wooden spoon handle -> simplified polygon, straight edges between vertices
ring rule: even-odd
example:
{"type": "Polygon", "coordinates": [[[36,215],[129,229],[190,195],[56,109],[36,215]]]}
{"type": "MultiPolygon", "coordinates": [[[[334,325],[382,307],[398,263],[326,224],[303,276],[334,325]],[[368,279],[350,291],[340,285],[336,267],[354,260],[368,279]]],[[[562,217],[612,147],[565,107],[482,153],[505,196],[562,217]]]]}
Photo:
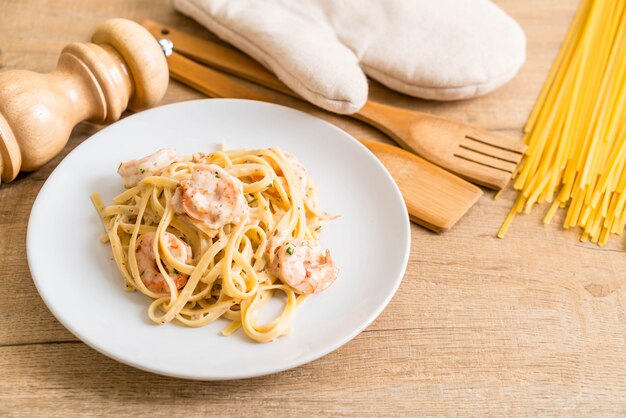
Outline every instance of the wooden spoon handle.
{"type": "MultiPolygon", "coordinates": [[[[483,194],[480,189],[417,156],[394,146],[370,141],[361,141],[382,162],[400,188],[412,221],[436,232],[442,232],[453,226],[477,200],[483,194]]],[[[182,56],[175,52],[168,58],[170,74],[173,78],[182,82],[211,97],[225,97],[257,100],[281,104],[277,100],[273,100],[233,79],[182,56]]]]}
{"type": "Polygon", "coordinates": [[[267,102],[273,102],[270,98],[260,93],[255,91],[225,75],[217,71],[199,64],[174,51],[167,59],[171,77],[211,97],[226,98],[237,98],[255,100],[267,102]]]}

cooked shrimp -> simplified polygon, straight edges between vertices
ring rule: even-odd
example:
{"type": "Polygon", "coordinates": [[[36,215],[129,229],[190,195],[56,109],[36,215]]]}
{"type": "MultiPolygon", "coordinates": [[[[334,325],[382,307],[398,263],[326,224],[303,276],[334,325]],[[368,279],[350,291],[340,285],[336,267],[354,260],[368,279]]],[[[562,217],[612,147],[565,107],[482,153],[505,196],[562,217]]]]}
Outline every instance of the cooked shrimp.
{"type": "Polygon", "coordinates": [[[174,194],[172,195],[171,202],[174,213],[179,214],[183,214],[186,212],[185,211],[182,204],[182,189],[181,187],[177,187],[174,194]]]}
{"type": "Polygon", "coordinates": [[[273,264],[273,270],[283,283],[287,284],[299,293],[308,294],[322,291],[330,286],[338,276],[338,270],[330,254],[329,250],[324,251],[316,244],[306,241],[291,240],[279,247],[273,264]]]}
{"type": "Polygon", "coordinates": [[[243,185],[240,180],[230,174],[218,165],[212,164],[208,165],[199,165],[195,166],[190,180],[182,181],[180,185],[182,192],[182,207],[189,216],[204,223],[211,229],[217,229],[226,224],[238,221],[248,208],[243,191],[243,185]]]}
{"type": "MultiPolygon", "coordinates": [[[[333,219],[336,218],[326,212],[320,210],[316,197],[312,197],[310,192],[312,192],[317,187],[315,183],[308,175],[305,166],[292,154],[286,151],[282,151],[288,163],[290,164],[293,171],[298,182],[300,193],[308,209],[320,218],[329,219],[333,219]]],[[[285,190],[290,190],[284,177],[280,177],[281,184],[285,190]]]]}
{"type": "Polygon", "coordinates": [[[124,180],[124,185],[127,187],[132,187],[138,184],[140,180],[145,177],[159,174],[162,170],[171,164],[176,158],[176,151],[172,148],[165,148],[167,149],[162,149],[148,156],[138,160],[134,160],[121,163],[118,169],[118,173],[124,180]]]}
{"type": "MultiPolygon", "coordinates": [[[[140,274],[141,279],[145,286],[151,291],[158,294],[165,294],[169,293],[169,288],[165,279],[159,270],[154,255],[153,248],[155,233],[149,232],[142,235],[138,246],[136,250],[136,259],[140,274]]],[[[192,258],[192,251],[190,246],[180,239],[167,231],[164,235],[164,243],[174,258],[182,263],[190,264],[192,258]]],[[[177,289],[181,288],[187,283],[188,275],[179,272],[174,268],[170,266],[163,260],[165,266],[173,280],[177,289]]]]}
{"type": "Polygon", "coordinates": [[[308,180],[308,175],[305,167],[300,161],[296,159],[294,155],[286,151],[283,151],[283,155],[284,155],[291,166],[296,178],[299,183],[301,192],[303,197],[306,197],[306,192],[308,180]]]}
{"type": "Polygon", "coordinates": [[[269,238],[267,243],[266,252],[270,258],[270,262],[274,261],[276,255],[276,251],[278,247],[282,246],[289,238],[292,238],[291,233],[285,230],[276,228],[274,231],[270,238],[269,238]]]}

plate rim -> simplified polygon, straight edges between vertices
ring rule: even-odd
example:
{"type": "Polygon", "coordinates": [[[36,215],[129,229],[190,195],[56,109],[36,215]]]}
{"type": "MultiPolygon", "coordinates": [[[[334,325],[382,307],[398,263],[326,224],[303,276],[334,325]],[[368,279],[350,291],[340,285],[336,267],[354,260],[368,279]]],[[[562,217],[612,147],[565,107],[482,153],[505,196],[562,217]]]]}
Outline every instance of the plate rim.
{"type": "Polygon", "coordinates": [[[294,108],[255,100],[214,98],[216,99],[195,99],[161,105],[127,116],[124,120],[144,117],[153,110],[205,102],[219,103],[235,102],[246,106],[251,103],[258,105],[278,108],[301,114],[313,119],[336,131],[347,140],[352,142],[366,151],[374,162],[383,170],[396,196],[402,203],[402,209],[405,238],[403,248],[402,265],[390,291],[375,310],[370,313],[365,321],[337,341],[315,352],[308,353],[286,362],[281,366],[269,368],[263,371],[250,373],[244,370],[226,375],[206,374],[173,373],[156,368],[148,367],[119,356],[103,347],[94,343],[84,336],[67,321],[55,308],[50,296],[42,291],[40,284],[45,279],[41,277],[37,278],[34,272],[33,252],[32,243],[34,239],[33,221],[41,209],[40,197],[62,169],[68,158],[96,136],[115,124],[108,125],[87,138],[70,151],[50,174],[39,191],[32,205],[27,227],[26,238],[26,251],[27,261],[32,280],[40,297],[48,309],[58,321],[80,341],[99,353],[119,362],[137,369],[165,376],[200,381],[219,381],[245,379],[275,374],[307,364],[335,351],[355,338],[375,321],[387,307],[397,291],[406,274],[411,248],[411,228],[408,212],[399,188],[386,168],[378,158],[363,144],[347,132],[335,125],[318,117],[294,108]]]}

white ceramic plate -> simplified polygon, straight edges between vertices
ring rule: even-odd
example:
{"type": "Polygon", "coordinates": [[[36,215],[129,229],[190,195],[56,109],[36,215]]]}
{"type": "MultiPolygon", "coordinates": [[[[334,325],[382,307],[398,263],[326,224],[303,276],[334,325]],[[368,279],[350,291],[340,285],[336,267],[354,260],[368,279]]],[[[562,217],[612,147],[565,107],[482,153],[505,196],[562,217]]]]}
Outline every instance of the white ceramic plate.
{"type": "Polygon", "coordinates": [[[299,366],[331,352],[355,337],[377,317],[389,302],[402,280],[408,259],[410,240],[409,220],[400,192],[383,166],[365,147],[340,129],[309,115],[288,108],[252,101],[211,99],[174,104],[139,113],[102,130],[79,146],[62,161],[43,186],[32,209],[27,234],[27,251],[30,270],[41,297],[58,320],[81,340],[109,357],[138,368],[170,376],[208,380],[244,378],[272,373],[299,366]],[[228,322],[221,320],[202,328],[187,328],[177,324],[155,325],[147,317],[148,298],[138,292],[128,293],[112,259],[110,247],[98,241],[104,230],[89,197],[92,192],[100,192],[106,204],[124,188],[115,171],[121,161],[138,158],[165,147],[175,147],[179,154],[215,150],[222,141],[231,149],[278,146],[293,153],[308,169],[310,175],[319,183],[321,208],[340,216],[322,235],[322,245],[330,248],[340,270],[340,276],[329,289],[308,299],[297,312],[293,324],[293,333],[270,343],[261,344],[249,341],[241,330],[231,337],[222,337],[219,332],[228,322]]]}

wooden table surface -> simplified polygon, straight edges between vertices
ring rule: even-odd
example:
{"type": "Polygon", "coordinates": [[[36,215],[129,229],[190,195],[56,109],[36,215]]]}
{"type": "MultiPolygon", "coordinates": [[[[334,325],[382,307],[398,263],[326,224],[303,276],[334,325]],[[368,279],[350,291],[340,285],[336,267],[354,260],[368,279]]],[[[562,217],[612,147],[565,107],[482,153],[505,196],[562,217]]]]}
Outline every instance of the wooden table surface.
{"type": "MultiPolygon", "coordinates": [[[[362,334],[336,351],[310,364],[271,376],[240,381],[198,382],[164,377],[140,371],[105,357],[76,339],[47,310],[34,287],[27,264],[25,246],[27,220],[35,197],[51,171],[70,150],[101,128],[83,122],[74,131],[64,152],[43,168],[0,187],[0,415],[249,415],[445,415],[626,416],[626,261],[623,238],[615,238],[604,248],[578,242],[576,231],[564,231],[556,224],[544,227],[540,218],[546,208],[516,219],[504,241],[494,237],[515,195],[510,191],[496,202],[489,191],[452,231],[440,236],[413,225],[410,261],[402,285],[384,313],[362,334]]],[[[0,67],[52,71],[61,48],[70,41],[86,41],[97,24],[110,17],[157,20],[203,35],[208,33],[197,24],[175,12],[167,0],[115,0],[103,2],[84,0],[28,1],[4,0],[0,2],[0,67]]],[[[452,103],[433,103],[402,96],[374,84],[371,96],[386,103],[427,111],[519,136],[577,6],[577,0],[500,0],[496,2],[520,22],[528,37],[528,61],[514,81],[487,97],[452,103]]],[[[380,135],[362,124],[317,113],[362,138],[383,139],[380,135]]],[[[163,102],[177,102],[202,96],[173,81],[163,102]]]]}

